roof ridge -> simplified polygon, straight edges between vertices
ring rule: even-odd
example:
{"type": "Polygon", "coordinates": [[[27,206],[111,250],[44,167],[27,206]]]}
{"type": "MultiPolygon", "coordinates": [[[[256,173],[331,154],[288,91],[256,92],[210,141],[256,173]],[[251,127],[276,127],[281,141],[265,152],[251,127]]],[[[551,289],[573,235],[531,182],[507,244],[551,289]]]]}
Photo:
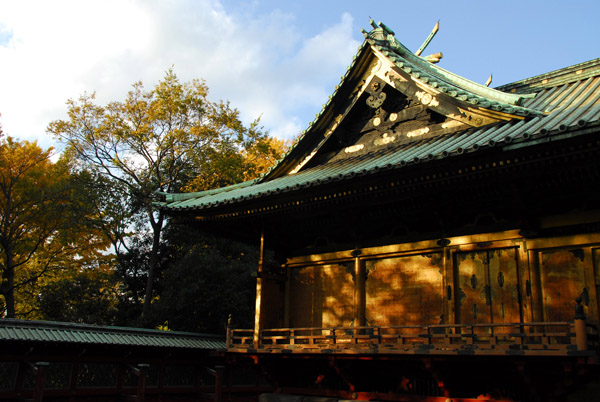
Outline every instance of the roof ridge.
{"type": "Polygon", "coordinates": [[[600,75],[600,58],[590,60],[569,66],[510,83],[496,87],[496,89],[503,91],[510,91],[514,93],[519,93],[519,91],[529,92],[533,92],[543,88],[550,88],[573,82],[580,81],[587,78],[600,75]]]}
{"type": "Polygon", "coordinates": [[[480,96],[491,98],[498,101],[512,105],[519,105],[520,101],[523,96],[520,94],[511,94],[488,87],[451,72],[426,60],[425,58],[416,55],[402,44],[394,35],[388,33],[384,38],[380,34],[383,29],[379,28],[365,34],[365,38],[390,46],[395,53],[409,62],[415,64],[418,68],[423,69],[427,72],[439,75],[449,84],[451,84],[480,96]]]}
{"type": "Polygon", "coordinates": [[[4,318],[0,320],[0,327],[34,328],[39,329],[74,331],[89,331],[107,333],[125,333],[143,335],[172,337],[179,336],[217,339],[221,339],[224,337],[214,334],[210,334],[180,331],[165,331],[156,329],[142,328],[97,325],[93,324],[86,324],[67,322],[36,320],[27,320],[4,318]]]}
{"type": "Polygon", "coordinates": [[[416,79],[423,81],[452,97],[468,102],[477,104],[486,109],[524,116],[540,113],[538,111],[521,106],[524,98],[528,98],[535,95],[509,93],[480,84],[444,69],[416,55],[399,42],[393,35],[383,28],[376,28],[369,32],[363,31],[366,41],[393,61],[397,67],[402,69],[416,79]]]}

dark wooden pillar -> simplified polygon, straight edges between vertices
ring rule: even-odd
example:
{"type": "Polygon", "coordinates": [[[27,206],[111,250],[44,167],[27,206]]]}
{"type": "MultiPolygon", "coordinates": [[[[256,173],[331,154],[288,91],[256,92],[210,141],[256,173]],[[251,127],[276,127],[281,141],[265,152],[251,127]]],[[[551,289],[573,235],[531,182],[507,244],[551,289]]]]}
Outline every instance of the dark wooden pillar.
{"type": "Polygon", "coordinates": [[[449,324],[456,323],[454,296],[455,291],[454,272],[454,267],[452,253],[448,247],[444,247],[442,254],[442,268],[444,285],[443,290],[443,296],[444,302],[443,306],[444,322],[442,323],[449,324]]]}
{"type": "Polygon", "coordinates": [[[358,249],[353,252],[354,260],[355,288],[355,298],[356,302],[354,322],[354,326],[366,326],[366,267],[364,262],[360,258],[361,253],[358,249]]]}
{"type": "Polygon", "coordinates": [[[147,377],[147,372],[149,365],[147,364],[138,364],[138,368],[139,370],[138,374],[137,391],[137,402],[144,402],[145,398],[146,383],[147,377]]]}
{"type": "Polygon", "coordinates": [[[262,329],[262,324],[263,318],[261,314],[262,306],[262,280],[264,260],[264,227],[261,232],[260,245],[260,251],[258,268],[257,273],[256,293],[255,310],[255,318],[253,338],[253,343],[255,348],[258,348],[259,344],[260,337],[260,333],[262,329]]]}
{"type": "Polygon", "coordinates": [[[35,373],[35,386],[33,396],[33,402],[42,402],[43,398],[45,382],[45,375],[46,369],[50,363],[46,362],[37,362],[32,367],[35,373]]]}
{"type": "Polygon", "coordinates": [[[539,254],[538,250],[528,250],[529,257],[530,279],[530,286],[533,322],[544,322],[543,305],[543,299],[541,281],[539,254]]]}
{"type": "Polygon", "coordinates": [[[26,362],[21,361],[18,365],[15,386],[15,391],[17,398],[21,398],[24,386],[24,380],[26,375],[26,371],[30,368],[29,367],[26,362]]]}
{"type": "Polygon", "coordinates": [[[222,395],[223,387],[224,375],[225,367],[223,366],[216,366],[215,369],[215,389],[214,393],[215,397],[215,402],[222,402],[222,395]]]}
{"type": "Polygon", "coordinates": [[[164,393],[165,385],[166,370],[164,362],[161,362],[158,371],[158,380],[159,400],[162,401],[164,393]]]}
{"type": "Polygon", "coordinates": [[[79,370],[79,361],[76,360],[72,362],[70,375],[69,392],[69,401],[71,402],[75,400],[75,395],[77,387],[77,383],[79,370]]]}
{"type": "Polygon", "coordinates": [[[529,254],[528,254],[526,241],[522,241],[516,250],[517,266],[517,280],[520,297],[520,310],[521,322],[528,322],[533,321],[533,311],[531,289],[531,276],[529,260],[529,254]]]}
{"type": "Polygon", "coordinates": [[[119,395],[123,395],[124,391],[124,386],[125,378],[128,368],[127,364],[123,363],[123,364],[119,365],[117,377],[117,392],[119,395]]]}
{"type": "Polygon", "coordinates": [[[232,375],[231,364],[230,366],[226,366],[225,373],[226,384],[227,400],[229,402],[232,400],[232,384],[233,380],[232,375]]]}
{"type": "Polygon", "coordinates": [[[291,277],[292,273],[290,267],[286,265],[286,279],[284,291],[284,318],[283,327],[290,328],[291,322],[291,317],[290,319],[291,311],[291,277]]]}
{"type": "Polygon", "coordinates": [[[587,337],[586,328],[586,318],[584,313],[584,309],[581,298],[578,298],[576,301],[574,323],[574,332],[575,332],[577,351],[584,351],[588,349],[587,337]]]}
{"type": "Polygon", "coordinates": [[[147,371],[150,365],[146,364],[138,364],[137,367],[129,365],[130,370],[137,376],[137,380],[136,399],[139,402],[144,402],[145,398],[146,383],[147,371]]]}

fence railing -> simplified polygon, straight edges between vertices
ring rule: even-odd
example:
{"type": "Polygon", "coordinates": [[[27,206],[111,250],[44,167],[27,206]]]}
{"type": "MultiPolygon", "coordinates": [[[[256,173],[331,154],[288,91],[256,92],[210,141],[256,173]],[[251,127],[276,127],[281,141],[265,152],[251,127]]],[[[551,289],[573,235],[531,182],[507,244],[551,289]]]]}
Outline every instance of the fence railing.
{"type": "Polygon", "coordinates": [[[254,331],[245,329],[228,329],[227,345],[229,349],[260,349],[273,351],[322,352],[351,352],[359,350],[381,353],[411,353],[422,351],[444,353],[458,353],[462,352],[482,354],[514,353],[539,354],[565,354],[572,352],[598,348],[598,331],[596,326],[586,324],[577,326],[575,322],[535,322],[537,323],[459,324],[411,326],[385,326],[263,329],[258,333],[258,342],[255,342],[254,331]]]}

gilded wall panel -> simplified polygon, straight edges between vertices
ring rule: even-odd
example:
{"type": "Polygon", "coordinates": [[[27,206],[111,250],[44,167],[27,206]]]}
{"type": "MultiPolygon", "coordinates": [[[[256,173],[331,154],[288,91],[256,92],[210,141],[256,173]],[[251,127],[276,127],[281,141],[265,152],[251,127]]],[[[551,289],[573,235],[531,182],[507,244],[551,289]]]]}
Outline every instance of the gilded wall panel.
{"type": "Polygon", "coordinates": [[[352,270],[341,264],[333,264],[329,265],[306,267],[292,270],[292,275],[290,301],[290,315],[292,327],[320,327],[349,326],[353,324],[354,310],[354,283],[352,270]]]}
{"type": "Polygon", "coordinates": [[[543,301],[544,317],[545,321],[572,321],[574,318],[574,312],[575,300],[579,297],[583,295],[585,300],[584,304],[589,304],[589,298],[585,297],[588,290],[586,286],[584,272],[584,264],[585,254],[583,248],[577,248],[573,249],[542,252],[541,265],[541,282],[543,301]]]}
{"type": "Polygon", "coordinates": [[[307,267],[299,269],[295,269],[291,271],[292,278],[290,292],[290,327],[305,327],[322,326],[319,321],[317,326],[313,319],[319,315],[319,310],[315,312],[314,299],[318,296],[320,285],[320,278],[315,278],[315,267],[307,267]]]}
{"type": "Polygon", "coordinates": [[[378,326],[438,324],[444,321],[443,312],[444,297],[443,286],[442,253],[427,254],[368,260],[366,264],[368,275],[366,282],[366,308],[368,325],[378,326]]]}
{"type": "Polygon", "coordinates": [[[521,322],[521,313],[517,262],[515,249],[483,250],[456,254],[456,264],[458,272],[458,279],[457,300],[459,308],[459,322],[465,324],[516,323],[521,322]]]}
{"type": "Polygon", "coordinates": [[[283,305],[284,297],[281,284],[275,281],[269,281],[265,280],[262,284],[262,294],[265,300],[269,300],[269,303],[262,303],[262,312],[263,328],[281,328],[283,323],[283,310],[279,307],[283,305]]]}

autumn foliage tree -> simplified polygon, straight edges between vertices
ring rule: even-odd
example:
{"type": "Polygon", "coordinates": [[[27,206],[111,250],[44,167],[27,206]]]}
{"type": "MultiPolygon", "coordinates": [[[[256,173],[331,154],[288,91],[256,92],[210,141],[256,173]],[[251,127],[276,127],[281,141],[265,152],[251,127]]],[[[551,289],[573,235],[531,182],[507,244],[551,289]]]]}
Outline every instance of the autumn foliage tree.
{"type": "Polygon", "coordinates": [[[9,137],[0,144],[0,234],[2,282],[0,286],[0,293],[3,297],[6,317],[15,317],[15,290],[25,285],[26,282],[42,275],[46,267],[40,267],[31,277],[19,282],[15,280],[18,269],[25,266],[45,244],[55,230],[58,223],[54,220],[43,221],[41,215],[54,215],[51,210],[56,207],[52,194],[59,179],[50,168],[49,152],[41,149],[35,143],[19,142],[9,137]]]}
{"type": "Polygon", "coordinates": [[[20,141],[7,137],[0,141],[0,269],[2,276],[0,287],[0,294],[3,299],[2,309],[6,317],[26,316],[32,308],[32,304],[22,305],[21,311],[17,311],[15,294],[23,294],[32,289],[41,279],[58,272],[68,265],[67,260],[82,259],[96,242],[93,235],[87,230],[77,232],[73,214],[74,208],[69,171],[65,163],[53,163],[50,158],[52,149],[44,150],[34,142],[20,141]]]}
{"type": "Polygon", "coordinates": [[[153,206],[156,192],[175,192],[187,189],[207,189],[231,184],[249,178],[245,172],[253,176],[265,171],[264,159],[277,159],[284,145],[269,138],[256,121],[247,127],[242,123],[238,111],[225,102],[212,102],[208,100],[208,87],[200,79],[182,84],[171,69],[152,90],[146,90],[141,83],[134,84],[124,101],[112,102],[104,106],[96,105],[94,95],[84,95],[68,102],[68,119],[52,122],[47,129],[66,145],[65,152],[79,167],[104,180],[103,188],[104,207],[98,209],[99,223],[110,239],[121,262],[125,262],[126,253],[131,257],[134,237],[131,232],[149,233],[146,283],[143,301],[144,315],[147,315],[153,296],[158,267],[161,236],[167,217],[153,206]],[[118,216],[106,212],[112,208],[119,212],[118,216]]]}

